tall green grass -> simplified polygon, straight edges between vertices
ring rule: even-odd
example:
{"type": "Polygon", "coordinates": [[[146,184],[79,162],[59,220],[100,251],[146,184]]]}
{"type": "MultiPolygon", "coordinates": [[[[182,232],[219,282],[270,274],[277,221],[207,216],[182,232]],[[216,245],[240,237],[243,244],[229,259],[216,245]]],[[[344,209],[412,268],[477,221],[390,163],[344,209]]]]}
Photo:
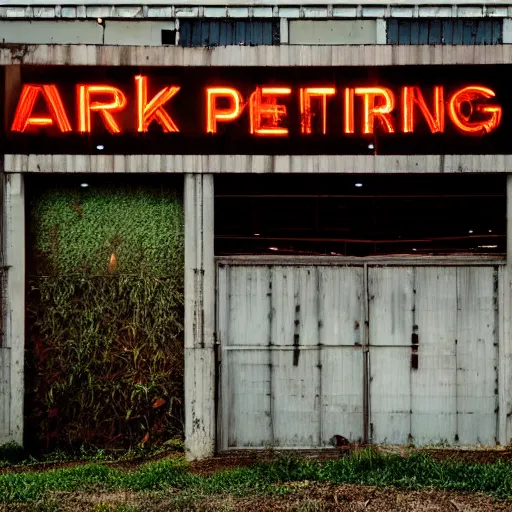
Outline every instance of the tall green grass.
{"type": "Polygon", "coordinates": [[[96,464],[36,473],[16,473],[0,475],[0,503],[19,503],[42,499],[48,492],[96,490],[164,491],[172,489],[203,496],[225,493],[240,495],[255,493],[286,492],[286,483],[304,480],[337,483],[349,483],[379,486],[393,486],[409,490],[426,488],[462,491],[484,492],[502,498],[512,499],[512,463],[499,461],[491,464],[469,464],[447,460],[437,461],[423,454],[416,454],[406,457],[395,455],[384,455],[369,451],[362,451],[351,456],[325,462],[308,460],[294,456],[283,456],[274,461],[216,473],[210,476],[200,476],[190,472],[184,460],[176,457],[142,465],[137,471],[129,472],[112,467],[96,464]]]}

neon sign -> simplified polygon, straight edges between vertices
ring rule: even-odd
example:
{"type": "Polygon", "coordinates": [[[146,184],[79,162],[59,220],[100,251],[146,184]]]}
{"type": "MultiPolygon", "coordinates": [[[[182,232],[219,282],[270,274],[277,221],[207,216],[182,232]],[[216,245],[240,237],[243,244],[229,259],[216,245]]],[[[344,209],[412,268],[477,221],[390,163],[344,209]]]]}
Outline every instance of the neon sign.
{"type": "MultiPolygon", "coordinates": [[[[347,135],[359,132],[365,135],[375,134],[378,129],[383,133],[414,133],[418,115],[423,117],[432,133],[443,133],[445,128],[444,86],[436,85],[429,105],[421,88],[417,86],[403,86],[399,93],[380,86],[346,88],[340,91],[333,87],[298,87],[300,102],[300,133],[306,136],[313,133],[312,116],[319,116],[321,120],[320,134],[327,135],[328,99],[333,102],[337,97],[343,101],[344,121],[343,134],[347,135]],[[402,124],[395,122],[392,115],[401,104],[402,124]],[[362,101],[359,120],[355,116],[356,98],[362,101]]],[[[219,123],[228,123],[238,119],[246,107],[249,111],[249,134],[261,136],[285,136],[289,134],[287,106],[279,102],[280,98],[291,96],[292,88],[259,86],[246,98],[234,87],[206,87],[205,132],[211,134],[219,133],[219,123]],[[222,100],[228,106],[220,106],[222,100]]],[[[453,91],[447,101],[447,117],[458,131],[466,135],[484,135],[498,129],[502,116],[502,107],[495,103],[488,104],[487,100],[495,98],[493,89],[479,85],[470,85],[453,91]]],[[[22,90],[11,127],[12,132],[23,132],[36,128],[54,127],[62,133],[73,131],[58,88],[55,84],[25,84],[22,90]],[[35,115],[35,106],[39,95],[45,102],[45,113],[35,115]]],[[[98,114],[99,120],[111,134],[122,134],[124,129],[116,119],[116,114],[124,110],[128,104],[126,94],[119,88],[104,84],[77,84],[76,89],[76,106],[78,113],[78,123],[74,131],[83,134],[91,133],[93,129],[93,114],[98,114]]],[[[180,132],[179,127],[165,108],[166,104],[179,95],[180,85],[170,84],[163,88],[148,102],[148,76],[138,75],[134,77],[136,85],[136,96],[135,125],[138,132],[147,132],[151,123],[156,122],[165,133],[180,132]]]]}
{"type": "Polygon", "coordinates": [[[24,66],[16,94],[10,94],[0,139],[8,141],[10,152],[69,153],[86,154],[98,147],[105,147],[104,153],[236,154],[286,155],[291,154],[479,154],[512,153],[508,135],[512,129],[512,98],[502,78],[511,66],[416,66],[301,68],[253,67],[171,67],[167,68],[89,67],[63,67],[24,66]]]}

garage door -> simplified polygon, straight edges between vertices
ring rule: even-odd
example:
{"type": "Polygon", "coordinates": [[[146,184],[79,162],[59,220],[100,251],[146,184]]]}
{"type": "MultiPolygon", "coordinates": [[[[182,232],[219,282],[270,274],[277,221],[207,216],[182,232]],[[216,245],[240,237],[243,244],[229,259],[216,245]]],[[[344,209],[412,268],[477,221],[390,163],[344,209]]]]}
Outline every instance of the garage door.
{"type": "Polygon", "coordinates": [[[217,333],[220,344],[218,437],[220,449],[280,447],[285,448],[317,448],[327,446],[333,434],[340,434],[354,441],[368,440],[378,443],[403,444],[495,444],[497,432],[497,268],[482,266],[461,267],[346,265],[230,265],[218,266],[217,303],[217,333]]]}

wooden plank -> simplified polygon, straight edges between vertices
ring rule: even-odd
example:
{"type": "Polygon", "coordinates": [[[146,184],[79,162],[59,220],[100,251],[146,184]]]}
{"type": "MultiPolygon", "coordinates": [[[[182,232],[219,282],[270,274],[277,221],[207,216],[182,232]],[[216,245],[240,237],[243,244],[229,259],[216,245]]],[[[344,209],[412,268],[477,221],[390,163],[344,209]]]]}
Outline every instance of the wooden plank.
{"type": "Polygon", "coordinates": [[[497,368],[498,364],[495,334],[498,328],[495,319],[495,309],[494,268],[474,268],[468,267],[457,269],[458,308],[457,317],[457,417],[459,442],[464,445],[495,445],[497,438],[497,413],[498,399],[497,368]]]}
{"type": "Polygon", "coordinates": [[[229,270],[229,304],[229,321],[223,342],[227,346],[242,346],[253,345],[268,346],[270,335],[269,286],[270,277],[268,267],[251,267],[231,266],[229,270]]]}
{"type": "Polygon", "coordinates": [[[375,443],[405,444],[409,441],[410,427],[411,394],[410,385],[411,335],[413,327],[413,285],[414,273],[410,267],[389,268],[381,267],[371,267],[368,271],[370,366],[370,436],[375,443]]]}
{"type": "Polygon", "coordinates": [[[370,267],[368,280],[370,317],[369,336],[371,346],[386,345],[407,346],[411,345],[411,337],[413,321],[412,311],[414,299],[413,288],[414,270],[410,267],[391,268],[387,267],[370,267]]]}
{"type": "Polygon", "coordinates": [[[273,407],[274,443],[276,447],[293,447],[310,448],[319,447],[318,441],[320,433],[320,402],[317,396],[317,392],[319,388],[319,375],[316,367],[318,358],[316,349],[301,352],[296,366],[291,352],[279,351],[274,352],[273,379],[273,407]]]}
{"type": "Polygon", "coordinates": [[[363,353],[362,348],[365,314],[364,301],[365,297],[363,267],[350,267],[318,267],[319,289],[319,304],[318,308],[319,340],[323,347],[320,353],[321,419],[322,426],[321,441],[322,446],[326,446],[330,438],[337,433],[353,441],[361,440],[363,436],[363,353]],[[336,345],[353,345],[353,347],[337,348],[336,345]]]}
{"type": "Polygon", "coordinates": [[[415,271],[415,296],[413,333],[418,336],[418,369],[410,369],[411,379],[411,430],[412,442],[419,445],[445,443],[454,443],[456,434],[456,345],[457,305],[456,268],[436,267],[432,268],[418,267],[415,271]]]}
{"type": "Polygon", "coordinates": [[[330,438],[336,434],[342,435],[353,442],[360,442],[363,437],[363,388],[362,384],[363,366],[363,350],[346,347],[322,347],[321,352],[321,386],[322,392],[321,403],[322,425],[321,446],[328,446],[330,438]]]}
{"type": "Polygon", "coordinates": [[[272,421],[270,407],[270,371],[267,351],[259,349],[252,351],[231,351],[223,356],[229,378],[227,398],[225,393],[223,398],[227,400],[228,428],[229,436],[227,448],[269,448],[272,444],[272,421]]]}

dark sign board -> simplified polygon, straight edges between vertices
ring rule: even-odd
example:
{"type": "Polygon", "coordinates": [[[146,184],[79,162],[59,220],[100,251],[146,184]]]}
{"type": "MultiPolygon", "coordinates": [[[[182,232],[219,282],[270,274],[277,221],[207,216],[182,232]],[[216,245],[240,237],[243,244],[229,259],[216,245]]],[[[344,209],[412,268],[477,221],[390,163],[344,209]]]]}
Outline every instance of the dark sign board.
{"type": "Polygon", "coordinates": [[[512,131],[512,102],[507,78],[511,65],[492,66],[308,67],[169,67],[161,68],[24,66],[14,93],[10,90],[2,136],[3,153],[64,153],[159,154],[467,154],[512,153],[509,135],[512,131]]]}

